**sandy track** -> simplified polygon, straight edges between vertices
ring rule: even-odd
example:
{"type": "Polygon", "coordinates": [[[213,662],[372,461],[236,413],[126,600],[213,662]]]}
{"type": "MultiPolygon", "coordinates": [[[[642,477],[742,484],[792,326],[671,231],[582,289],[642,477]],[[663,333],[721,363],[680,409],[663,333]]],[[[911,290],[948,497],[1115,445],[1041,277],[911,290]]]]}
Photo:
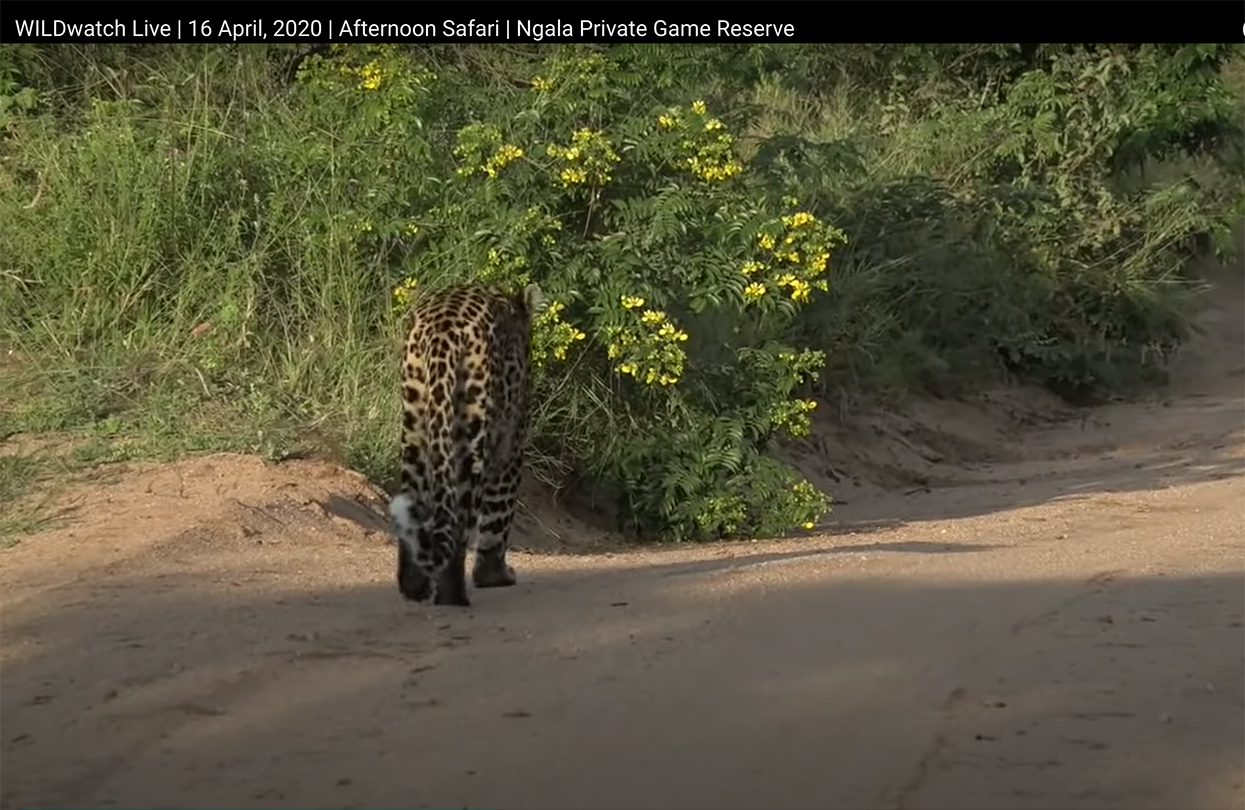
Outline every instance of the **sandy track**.
{"type": "Polygon", "coordinates": [[[115,483],[78,493],[73,521],[0,554],[3,601],[2,691],[3,807],[99,807],[862,808],[1238,808],[1245,806],[1242,605],[1245,581],[1245,395],[1239,311],[1212,322],[1197,372],[1178,379],[1171,399],[1103,408],[1088,421],[1033,428],[1019,438],[1023,456],[959,468],[951,485],[908,494],[879,490],[847,499],[830,534],[790,541],[592,555],[516,554],[520,586],[475,594],[470,611],[411,605],[399,599],[377,494],[359,478],[318,463],[267,467],[254,459],[225,456],[133,470],[115,483]]]}

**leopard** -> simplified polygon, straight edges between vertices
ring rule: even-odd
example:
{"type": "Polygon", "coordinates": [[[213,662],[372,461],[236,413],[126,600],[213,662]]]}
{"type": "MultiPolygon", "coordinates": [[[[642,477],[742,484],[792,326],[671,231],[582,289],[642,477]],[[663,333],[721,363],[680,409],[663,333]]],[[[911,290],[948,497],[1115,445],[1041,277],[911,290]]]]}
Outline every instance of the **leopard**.
{"type": "Polygon", "coordinates": [[[399,490],[389,504],[398,551],[397,582],[401,595],[410,601],[462,607],[471,606],[465,575],[467,556],[474,545],[472,583],[477,589],[510,587],[517,583],[516,571],[507,561],[530,420],[532,323],[546,301],[539,285],[532,283],[518,293],[487,285],[461,284],[423,295],[412,305],[401,367],[402,417],[399,490]]]}

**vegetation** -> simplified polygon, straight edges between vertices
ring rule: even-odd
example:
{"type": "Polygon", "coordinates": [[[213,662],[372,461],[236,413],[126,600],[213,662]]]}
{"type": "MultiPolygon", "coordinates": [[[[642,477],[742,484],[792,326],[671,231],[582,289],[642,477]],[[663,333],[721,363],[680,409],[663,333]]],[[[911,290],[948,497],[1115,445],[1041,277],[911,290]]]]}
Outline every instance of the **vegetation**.
{"type": "Polygon", "coordinates": [[[1243,212],[1241,106],[1224,74],[1241,54],[1227,46],[916,46],[337,47],[311,52],[272,47],[7,47],[0,51],[0,336],[4,436],[27,430],[86,433],[97,460],[231,449],[270,455],[330,454],[387,484],[396,472],[396,357],[411,296],[459,280],[515,287],[537,280],[552,303],[537,319],[533,470],[546,484],[581,487],[614,500],[624,527],[648,538],[689,539],[772,534],[815,525],[830,506],[825,496],[766,452],[772,442],[809,433],[809,412],[829,395],[961,390],[1003,373],[1042,383],[1070,397],[1126,390],[1152,379],[1186,331],[1188,282],[1181,269],[1210,239],[1226,250],[1229,224],[1243,212]]]}

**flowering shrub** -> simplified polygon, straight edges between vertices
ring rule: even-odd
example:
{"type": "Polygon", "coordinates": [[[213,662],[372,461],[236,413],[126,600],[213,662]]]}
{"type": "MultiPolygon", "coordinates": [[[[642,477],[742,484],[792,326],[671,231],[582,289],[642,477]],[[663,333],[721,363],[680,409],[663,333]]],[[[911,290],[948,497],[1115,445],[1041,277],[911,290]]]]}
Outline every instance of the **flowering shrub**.
{"type": "MultiPolygon", "coordinates": [[[[621,512],[636,531],[680,540],[812,526],[825,514],[829,501],[789,470],[763,457],[760,448],[773,433],[807,434],[809,402],[795,393],[815,372],[819,355],[804,355],[780,342],[789,316],[823,289],[831,251],[845,240],[840,232],[806,212],[774,210],[739,154],[730,125],[703,99],[639,108],[614,89],[617,66],[603,55],[582,49],[561,49],[528,79],[529,91],[457,128],[444,164],[454,168],[421,184],[368,213],[369,228],[356,237],[380,252],[400,245],[390,288],[397,307],[408,306],[412,288],[471,279],[515,288],[538,281],[552,302],[532,322],[538,401],[557,382],[561,405],[543,407],[532,441],[567,467],[621,490],[621,512]],[[768,363],[747,360],[763,344],[768,363]]],[[[303,74],[307,85],[346,88],[364,105],[391,86],[421,87],[431,74],[408,55],[340,48],[303,74]]],[[[437,98],[434,86],[425,97],[410,93],[388,97],[384,120],[421,120],[437,98]]],[[[385,132],[378,132],[379,152],[408,150],[385,132]]]]}

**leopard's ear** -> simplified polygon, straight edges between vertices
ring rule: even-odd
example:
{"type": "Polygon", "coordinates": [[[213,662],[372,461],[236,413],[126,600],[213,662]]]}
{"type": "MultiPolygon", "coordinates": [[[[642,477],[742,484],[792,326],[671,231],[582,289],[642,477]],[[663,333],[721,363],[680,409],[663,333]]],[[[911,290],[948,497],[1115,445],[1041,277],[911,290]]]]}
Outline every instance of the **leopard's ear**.
{"type": "Polygon", "coordinates": [[[523,301],[527,311],[531,314],[536,314],[543,310],[546,303],[546,299],[544,294],[538,284],[532,283],[525,288],[523,294],[523,301]]]}

